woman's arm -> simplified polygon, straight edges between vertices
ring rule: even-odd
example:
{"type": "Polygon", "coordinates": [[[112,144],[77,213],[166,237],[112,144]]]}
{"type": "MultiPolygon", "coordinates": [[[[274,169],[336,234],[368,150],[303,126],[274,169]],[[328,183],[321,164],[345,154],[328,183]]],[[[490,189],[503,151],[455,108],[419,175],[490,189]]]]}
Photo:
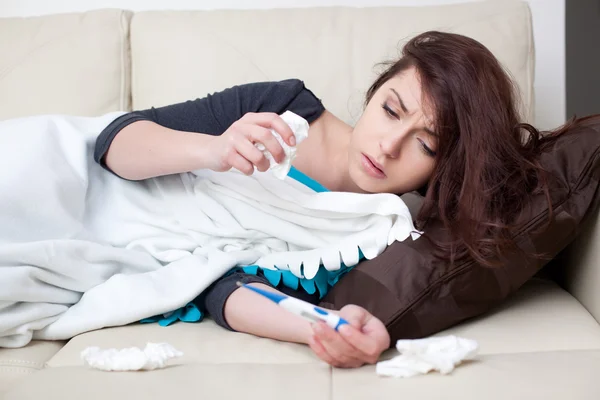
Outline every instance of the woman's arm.
{"type": "MultiPolygon", "coordinates": [[[[225,133],[232,125],[249,113],[272,113],[279,114],[286,110],[292,111],[302,116],[310,123],[320,116],[324,110],[324,106],[304,85],[302,81],[295,79],[276,82],[265,82],[251,83],[235,86],[198,99],[165,106],[127,113],[116,119],[99,134],[94,151],[94,160],[105,168],[126,179],[136,180],[206,168],[206,154],[213,153],[213,149],[205,145],[225,133]]],[[[242,171],[252,167],[237,159],[242,171]]],[[[276,126],[265,126],[259,121],[253,122],[266,128],[274,128],[280,133],[276,126]]],[[[226,170],[223,165],[213,165],[213,168],[226,170]]],[[[288,126],[282,121],[284,131],[288,126]]],[[[258,130],[252,129],[255,137],[258,130]]]]}
{"type": "Polygon", "coordinates": [[[206,168],[206,162],[210,148],[209,144],[216,136],[176,130],[165,127],[151,121],[141,120],[132,123],[124,127],[115,137],[104,158],[105,165],[116,174],[125,179],[138,180],[159,176],[179,173],[206,168]]]}
{"type": "MultiPolygon", "coordinates": [[[[224,309],[224,315],[230,327],[236,331],[248,333],[258,336],[284,341],[304,344],[308,344],[313,333],[310,322],[280,307],[274,302],[247,289],[242,290],[238,288],[227,299],[224,309]]],[[[261,283],[249,283],[262,289],[278,293],[282,293],[272,287],[261,283]]]]}
{"type": "MultiPolygon", "coordinates": [[[[338,332],[322,322],[313,324],[294,314],[280,307],[270,300],[256,294],[251,291],[237,289],[230,295],[225,304],[225,318],[230,326],[235,330],[259,336],[283,341],[307,344],[319,358],[333,366],[348,368],[359,367],[365,364],[375,364],[383,351],[390,347],[390,337],[383,323],[363,308],[353,305],[347,305],[339,311],[327,310],[337,313],[349,322],[349,325],[343,325],[338,332]]],[[[267,285],[259,283],[249,283],[263,289],[278,293],[278,291],[267,285]]]]}
{"type": "Polygon", "coordinates": [[[199,296],[195,301],[200,308],[207,311],[218,325],[230,330],[278,340],[306,344],[324,361],[335,366],[356,367],[369,363],[375,363],[382,352],[390,346],[390,337],[384,324],[365,309],[355,305],[347,305],[338,310],[327,310],[340,315],[351,325],[343,325],[338,332],[323,323],[314,324],[280,307],[272,301],[249,290],[237,286],[237,282],[249,285],[255,285],[263,289],[297,298],[315,305],[319,302],[319,293],[309,294],[300,289],[293,289],[283,285],[279,292],[259,270],[256,275],[238,271],[233,272],[218,280],[199,296]]]}
{"type": "Polygon", "coordinates": [[[119,176],[133,180],[144,179],[162,175],[186,172],[198,169],[209,169],[221,172],[234,168],[248,175],[252,174],[256,168],[260,171],[266,171],[269,167],[269,162],[263,153],[255,147],[255,143],[261,142],[279,164],[285,158],[285,151],[270,131],[274,128],[289,145],[293,145],[294,133],[279,115],[272,113],[248,113],[236,121],[220,136],[210,136],[205,134],[174,130],[146,121],[137,121],[123,128],[118,136],[113,141],[107,153],[106,166],[119,176]]]}

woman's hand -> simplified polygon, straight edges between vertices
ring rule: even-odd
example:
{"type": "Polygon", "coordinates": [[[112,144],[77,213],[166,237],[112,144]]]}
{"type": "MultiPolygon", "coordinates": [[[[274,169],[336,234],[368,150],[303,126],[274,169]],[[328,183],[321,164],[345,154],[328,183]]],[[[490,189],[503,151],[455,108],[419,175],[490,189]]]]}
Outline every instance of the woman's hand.
{"type": "Polygon", "coordinates": [[[332,366],[344,368],[352,368],[359,367],[365,364],[375,364],[382,352],[390,347],[390,337],[383,323],[363,308],[355,305],[347,305],[337,313],[350,323],[342,326],[337,332],[322,322],[313,325],[313,335],[308,344],[318,357],[332,366]]]}
{"type": "Polygon", "coordinates": [[[281,137],[287,143],[291,146],[295,146],[295,138],[291,129],[278,114],[266,113],[247,113],[241,118],[232,124],[222,135],[214,137],[210,144],[207,163],[209,169],[219,172],[227,171],[234,168],[247,175],[251,175],[254,171],[254,167],[263,172],[269,168],[269,162],[262,152],[255,147],[255,143],[262,143],[271,154],[277,163],[282,162],[285,156],[284,150],[270,130],[274,129],[281,137]]]}

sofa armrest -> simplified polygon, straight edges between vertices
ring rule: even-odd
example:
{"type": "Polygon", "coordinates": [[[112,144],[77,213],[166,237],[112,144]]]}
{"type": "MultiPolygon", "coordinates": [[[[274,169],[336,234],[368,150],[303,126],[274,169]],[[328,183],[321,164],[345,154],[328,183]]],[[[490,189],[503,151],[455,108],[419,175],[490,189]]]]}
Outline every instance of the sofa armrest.
{"type": "Polygon", "coordinates": [[[600,324],[600,214],[598,208],[583,222],[581,231],[575,240],[561,253],[556,271],[556,280],[579,301],[594,317],[600,324]]]}

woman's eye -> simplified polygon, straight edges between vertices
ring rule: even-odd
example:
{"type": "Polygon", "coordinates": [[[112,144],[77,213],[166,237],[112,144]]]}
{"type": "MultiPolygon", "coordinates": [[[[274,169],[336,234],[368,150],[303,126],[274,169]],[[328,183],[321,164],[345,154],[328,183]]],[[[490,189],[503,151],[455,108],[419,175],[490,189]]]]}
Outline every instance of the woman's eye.
{"type": "Polygon", "coordinates": [[[432,157],[434,157],[436,156],[436,152],[432,150],[421,140],[419,140],[420,144],[420,146],[425,155],[432,157]]]}
{"type": "Polygon", "coordinates": [[[382,107],[388,115],[396,119],[400,118],[399,117],[399,115],[389,107],[387,103],[383,102],[382,107]]]}
{"type": "MultiPolygon", "coordinates": [[[[419,140],[421,149],[425,155],[429,156],[430,157],[435,157],[437,153],[426,145],[425,142],[420,139],[419,140]]],[[[399,115],[394,110],[393,111],[385,101],[381,106],[384,110],[390,117],[395,119],[399,119],[399,115]]]]}

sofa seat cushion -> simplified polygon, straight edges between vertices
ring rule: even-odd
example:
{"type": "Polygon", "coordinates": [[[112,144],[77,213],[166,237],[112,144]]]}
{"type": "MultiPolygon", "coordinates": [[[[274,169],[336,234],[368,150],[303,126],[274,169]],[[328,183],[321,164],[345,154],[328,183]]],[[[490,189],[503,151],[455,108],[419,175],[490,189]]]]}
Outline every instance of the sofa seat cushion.
{"type": "Polygon", "coordinates": [[[453,400],[483,400],[530,399],[559,400],[572,399],[600,399],[600,384],[597,378],[597,371],[600,366],[600,350],[574,350],[509,354],[482,355],[478,360],[463,364],[449,375],[444,376],[434,373],[407,379],[382,378],[377,376],[373,366],[358,370],[335,369],[332,374],[332,400],[353,399],[382,399],[405,398],[413,400],[432,400],[436,399],[453,400]]]}
{"type": "Polygon", "coordinates": [[[299,400],[308,398],[316,400],[387,399],[408,397],[412,400],[439,399],[442,392],[444,399],[476,400],[532,399],[556,400],[571,399],[597,399],[600,395],[600,385],[597,379],[597,371],[600,366],[600,350],[573,350],[565,351],[483,355],[477,360],[463,364],[448,376],[441,376],[436,373],[405,379],[376,376],[374,365],[357,369],[329,369],[325,364],[266,364],[262,363],[208,364],[203,363],[171,366],[161,370],[143,372],[111,373],[73,366],[51,368],[38,372],[6,393],[3,400],[15,400],[41,398],[79,399],[94,400],[139,398],[147,400],[174,398],[179,400],[204,398],[215,399],[249,398],[299,400]]]}
{"type": "MultiPolygon", "coordinates": [[[[477,340],[480,345],[480,354],[488,355],[493,354],[576,350],[600,350],[600,326],[581,304],[554,282],[536,277],[526,284],[508,301],[490,313],[439,333],[437,335],[454,334],[477,340]]],[[[49,367],[84,366],[79,353],[88,346],[97,346],[101,348],[122,348],[134,346],[143,348],[147,342],[168,342],[185,354],[181,357],[170,360],[170,365],[209,364],[271,364],[275,365],[294,364],[311,364],[316,367],[322,363],[307,346],[255,337],[247,334],[227,331],[216,325],[210,318],[198,323],[176,323],[168,327],[162,327],[157,324],[134,324],[88,332],[75,337],[47,362],[49,367]]],[[[394,348],[383,354],[386,359],[398,353],[394,348]]]]}
{"type": "Polygon", "coordinates": [[[330,371],[325,364],[277,364],[261,363],[253,364],[239,363],[229,364],[199,363],[198,364],[176,365],[159,370],[142,372],[107,372],[72,366],[52,368],[37,373],[21,384],[15,386],[4,396],[2,400],[49,399],[74,400],[139,399],[150,400],[183,399],[220,399],[305,400],[326,400],[330,398],[330,371]]]}
{"type": "Polygon", "coordinates": [[[65,342],[61,341],[32,341],[25,347],[16,349],[4,348],[0,349],[0,394],[10,384],[14,383],[18,379],[44,368],[46,361],[50,359],[54,354],[58,352],[65,342]]]}
{"type": "Polygon", "coordinates": [[[120,327],[107,328],[82,334],[71,339],[67,345],[48,362],[48,367],[82,366],[83,362],[80,358],[81,351],[89,346],[97,346],[103,349],[134,347],[144,348],[147,342],[159,343],[166,342],[183,352],[183,356],[170,360],[169,365],[208,364],[302,364],[311,363],[317,365],[320,360],[312,356],[307,346],[256,337],[242,333],[228,331],[214,323],[212,319],[207,318],[198,323],[178,322],[167,327],[160,326],[156,323],[146,324],[136,323],[120,327]]]}
{"type": "Polygon", "coordinates": [[[477,340],[480,345],[480,354],[525,353],[533,352],[579,350],[593,349],[600,350],[600,326],[591,314],[570,294],[553,281],[541,278],[533,278],[501,305],[483,316],[475,318],[439,333],[434,336],[452,334],[477,340]]]}

